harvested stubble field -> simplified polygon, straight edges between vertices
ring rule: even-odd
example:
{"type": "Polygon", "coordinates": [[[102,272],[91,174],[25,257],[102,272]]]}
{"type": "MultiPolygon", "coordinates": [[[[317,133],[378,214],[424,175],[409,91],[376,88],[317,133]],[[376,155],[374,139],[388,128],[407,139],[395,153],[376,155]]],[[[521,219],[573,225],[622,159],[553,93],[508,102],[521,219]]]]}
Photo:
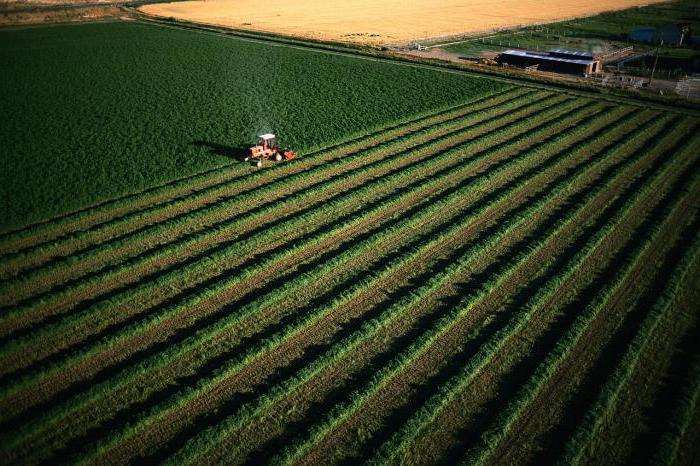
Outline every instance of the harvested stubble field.
{"type": "Polygon", "coordinates": [[[0,457],[4,464],[75,462],[90,464],[168,461],[175,464],[248,463],[454,463],[525,464],[625,461],[692,462],[692,445],[697,445],[700,362],[697,349],[700,260],[700,118],[535,88],[493,84],[454,103],[304,153],[300,158],[256,171],[228,165],[144,192],[108,200],[95,207],[3,235],[0,244],[0,457]]]}
{"type": "Polygon", "coordinates": [[[443,37],[553,21],[656,3],[664,0],[598,0],[594,2],[583,2],[575,0],[434,0],[428,1],[384,0],[380,2],[372,0],[268,0],[262,5],[257,0],[195,0],[145,5],[139,9],[148,14],[235,28],[275,33],[321,40],[368,43],[404,42],[417,39],[443,37]]]}

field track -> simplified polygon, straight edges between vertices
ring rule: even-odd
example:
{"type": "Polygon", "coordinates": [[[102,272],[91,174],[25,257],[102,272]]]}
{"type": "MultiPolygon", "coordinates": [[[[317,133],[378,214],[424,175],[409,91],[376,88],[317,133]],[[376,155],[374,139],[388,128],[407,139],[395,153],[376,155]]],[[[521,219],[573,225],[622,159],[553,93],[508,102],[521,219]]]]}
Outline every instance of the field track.
{"type": "Polygon", "coordinates": [[[694,431],[686,413],[698,405],[698,361],[679,350],[698,331],[696,275],[700,258],[700,118],[513,85],[497,93],[411,120],[255,171],[234,163],[4,235],[0,240],[0,458],[6,463],[177,461],[191,464],[265,462],[316,464],[341,461],[510,463],[585,462],[615,454],[619,461],[632,458],[644,438],[645,454],[678,456],[694,431]],[[670,393],[675,403],[663,412],[651,407],[670,393]],[[668,427],[655,436],[647,418],[668,427]],[[624,425],[611,421],[622,416],[630,421],[624,425]],[[677,383],[664,382],[669,372],[677,383]]]}

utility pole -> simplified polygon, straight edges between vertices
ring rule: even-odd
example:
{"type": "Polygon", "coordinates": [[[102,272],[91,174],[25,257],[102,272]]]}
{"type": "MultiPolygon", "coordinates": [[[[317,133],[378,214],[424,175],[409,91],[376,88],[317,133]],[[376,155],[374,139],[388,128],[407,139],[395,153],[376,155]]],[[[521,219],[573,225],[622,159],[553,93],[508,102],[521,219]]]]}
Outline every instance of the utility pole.
{"type": "Polygon", "coordinates": [[[690,32],[690,28],[689,25],[685,25],[681,27],[681,33],[679,43],[678,45],[681,46],[683,45],[683,41],[687,33],[688,34],[690,32]]]}
{"type": "Polygon", "coordinates": [[[650,78],[649,83],[649,87],[651,87],[655,71],[657,64],[659,52],[660,47],[663,45],[663,40],[661,40],[659,46],[657,46],[655,58],[650,78]]]}

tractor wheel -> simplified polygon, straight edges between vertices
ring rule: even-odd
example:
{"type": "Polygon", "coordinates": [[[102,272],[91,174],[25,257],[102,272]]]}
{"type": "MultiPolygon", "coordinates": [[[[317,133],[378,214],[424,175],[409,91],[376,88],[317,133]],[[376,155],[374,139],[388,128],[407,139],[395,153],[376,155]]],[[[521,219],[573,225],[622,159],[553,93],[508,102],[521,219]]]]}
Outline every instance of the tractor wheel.
{"type": "Polygon", "coordinates": [[[259,160],[256,164],[257,167],[260,168],[262,167],[262,160],[259,160]]]}
{"type": "Polygon", "coordinates": [[[280,161],[282,160],[282,155],[278,153],[277,155],[276,153],[275,160],[279,162],[280,161]]]}

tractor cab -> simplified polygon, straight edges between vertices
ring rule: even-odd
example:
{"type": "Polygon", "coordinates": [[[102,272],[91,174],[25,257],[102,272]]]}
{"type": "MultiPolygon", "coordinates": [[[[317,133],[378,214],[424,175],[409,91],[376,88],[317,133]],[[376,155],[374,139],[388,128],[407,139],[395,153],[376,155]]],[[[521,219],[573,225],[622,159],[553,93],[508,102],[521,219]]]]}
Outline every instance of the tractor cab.
{"type": "Polygon", "coordinates": [[[257,145],[263,147],[263,149],[276,149],[276,138],[274,134],[269,133],[258,136],[258,141],[257,145]]]}

